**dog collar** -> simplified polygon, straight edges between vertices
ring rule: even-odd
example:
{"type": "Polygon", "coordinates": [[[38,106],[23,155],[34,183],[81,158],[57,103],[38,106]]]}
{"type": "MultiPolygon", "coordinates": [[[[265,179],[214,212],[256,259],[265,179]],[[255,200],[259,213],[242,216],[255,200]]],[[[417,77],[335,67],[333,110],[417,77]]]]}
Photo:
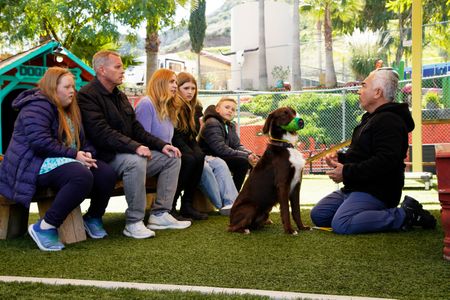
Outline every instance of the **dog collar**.
{"type": "Polygon", "coordinates": [[[277,139],[270,137],[270,144],[272,145],[281,147],[286,148],[294,148],[294,146],[289,141],[285,140],[277,139]]]}

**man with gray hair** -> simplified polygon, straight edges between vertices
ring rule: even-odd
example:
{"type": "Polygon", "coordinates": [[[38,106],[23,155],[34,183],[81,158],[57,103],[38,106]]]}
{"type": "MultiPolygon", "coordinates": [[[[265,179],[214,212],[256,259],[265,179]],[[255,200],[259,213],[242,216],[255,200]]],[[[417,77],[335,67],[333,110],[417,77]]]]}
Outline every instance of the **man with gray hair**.
{"type": "Polygon", "coordinates": [[[420,226],[424,228],[435,228],[436,220],[429,212],[423,209],[421,203],[406,195],[401,207],[398,207],[404,184],[404,162],[408,148],[408,133],[414,129],[414,122],[406,103],[394,103],[398,82],[398,74],[390,68],[380,68],[370,73],[363,83],[358,93],[360,97],[360,105],[366,112],[363,116],[360,124],[354,129],[350,146],[346,152],[327,154],[326,159],[327,165],[333,169],[326,173],[336,183],[344,182],[343,188],[330,194],[318,202],[311,212],[311,218],[315,225],[321,227],[332,227],[333,231],[339,234],[351,234],[410,229],[414,226],[420,226]]]}
{"type": "Polygon", "coordinates": [[[88,137],[97,149],[98,156],[109,164],[123,180],[125,196],[128,206],[126,213],[126,225],[123,231],[124,235],[137,239],[153,237],[155,229],[182,229],[191,226],[191,221],[179,221],[173,218],[169,213],[172,208],[172,204],[176,189],[181,162],[179,149],[148,133],[136,119],[134,111],[125,94],[116,87],[122,84],[124,76],[123,64],[119,54],[112,51],[100,51],[93,56],[93,64],[96,76],[90,83],[80,89],[77,98],[82,115],[84,128],[88,137]],[[152,206],[147,228],[143,222],[146,204],[146,190],[145,185],[146,177],[158,175],[157,186],[157,197],[152,206]]]}

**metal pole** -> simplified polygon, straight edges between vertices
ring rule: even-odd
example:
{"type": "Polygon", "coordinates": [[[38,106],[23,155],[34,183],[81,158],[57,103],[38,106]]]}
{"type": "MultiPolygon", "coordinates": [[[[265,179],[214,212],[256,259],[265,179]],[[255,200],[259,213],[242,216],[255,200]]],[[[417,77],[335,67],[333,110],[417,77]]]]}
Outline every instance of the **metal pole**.
{"type": "Polygon", "coordinates": [[[423,170],[422,161],[422,121],[421,108],[422,86],[422,5],[421,0],[413,0],[412,3],[412,116],[416,125],[414,130],[412,133],[412,168],[414,172],[420,172],[423,170]]]}

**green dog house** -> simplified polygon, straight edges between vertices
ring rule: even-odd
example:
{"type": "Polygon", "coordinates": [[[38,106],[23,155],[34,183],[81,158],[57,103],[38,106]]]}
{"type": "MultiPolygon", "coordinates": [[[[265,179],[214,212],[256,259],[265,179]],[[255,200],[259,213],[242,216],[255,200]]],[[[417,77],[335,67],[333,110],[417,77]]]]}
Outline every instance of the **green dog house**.
{"type": "Polygon", "coordinates": [[[11,108],[12,102],[22,91],[36,87],[37,83],[49,67],[57,66],[67,68],[74,74],[76,87],[77,90],[94,78],[95,74],[93,70],[82,61],[62,46],[59,42],[51,40],[27,51],[15,55],[0,62],[0,153],[4,153],[6,150],[13,132],[14,122],[19,113],[11,108]]]}

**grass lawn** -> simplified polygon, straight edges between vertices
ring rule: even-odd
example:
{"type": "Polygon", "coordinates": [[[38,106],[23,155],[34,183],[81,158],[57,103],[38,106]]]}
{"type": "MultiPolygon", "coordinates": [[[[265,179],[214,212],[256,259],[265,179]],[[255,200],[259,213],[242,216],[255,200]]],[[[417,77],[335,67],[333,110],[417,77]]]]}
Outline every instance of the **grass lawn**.
{"type": "MultiPolygon", "coordinates": [[[[209,221],[196,221],[191,228],[181,231],[158,231],[156,238],[144,240],[134,240],[121,235],[124,224],[124,215],[119,213],[105,215],[105,226],[110,236],[102,241],[89,240],[68,246],[64,251],[51,253],[40,251],[29,236],[11,240],[0,240],[0,275],[87,279],[155,283],[262,289],[311,293],[382,297],[405,299],[448,299],[450,292],[450,263],[442,260],[443,232],[439,221],[437,230],[416,230],[404,233],[385,233],[350,236],[342,236],[327,232],[315,231],[301,232],[297,237],[283,234],[278,212],[271,215],[275,224],[249,235],[233,234],[226,231],[228,218],[211,214],[209,221]]],[[[8,284],[0,283],[0,295],[15,295],[19,292],[32,298],[42,286],[38,284],[8,284]]],[[[99,293],[97,298],[129,296],[138,299],[149,292],[136,291],[130,292],[92,289],[99,293]]],[[[65,289],[77,296],[83,294],[76,292],[87,288],[45,286],[45,290],[49,290],[49,296],[66,294],[65,289]]],[[[310,224],[309,210],[302,210],[305,223],[310,224]]],[[[162,293],[165,297],[178,298],[176,293],[162,293]]],[[[32,213],[30,222],[36,220],[37,215],[32,213]]],[[[151,296],[157,299],[159,294],[151,291],[151,296]]],[[[185,296],[198,298],[194,292],[185,296]]],[[[433,211],[436,217],[440,220],[439,211],[433,211]]]]}

